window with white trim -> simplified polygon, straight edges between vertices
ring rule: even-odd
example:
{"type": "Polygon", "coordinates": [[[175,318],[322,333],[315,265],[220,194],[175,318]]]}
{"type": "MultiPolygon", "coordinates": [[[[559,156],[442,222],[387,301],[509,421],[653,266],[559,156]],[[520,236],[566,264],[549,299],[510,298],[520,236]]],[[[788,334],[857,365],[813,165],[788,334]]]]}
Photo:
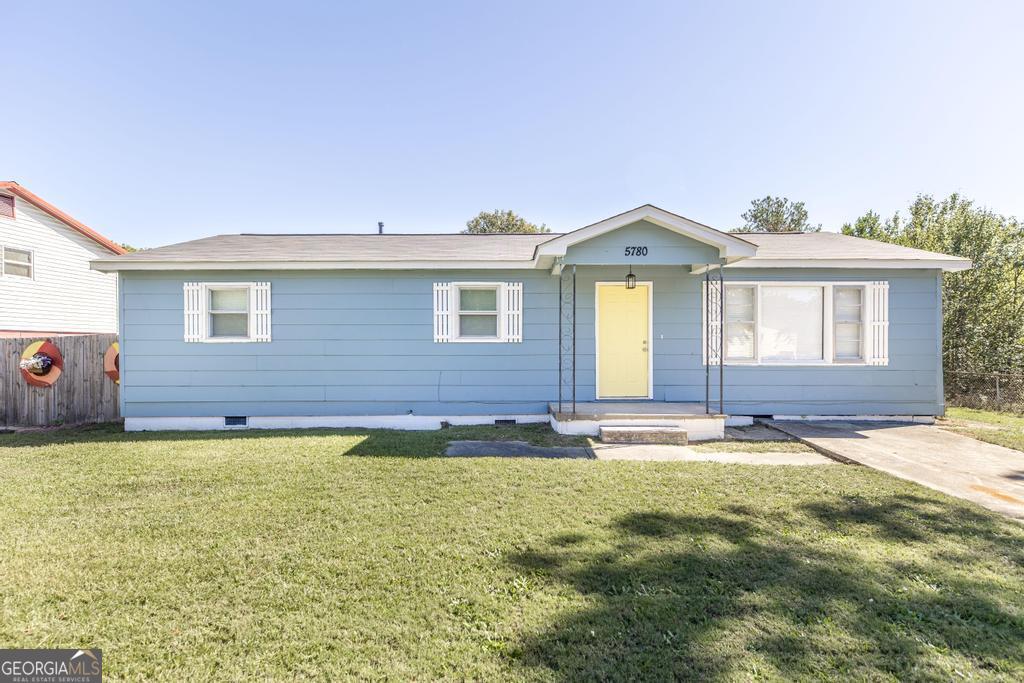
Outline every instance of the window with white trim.
{"type": "Polygon", "coordinates": [[[824,287],[817,286],[761,285],[760,292],[759,358],[763,361],[822,361],[824,357],[824,287]]]}
{"type": "Polygon", "coordinates": [[[727,359],[744,360],[753,360],[756,356],[756,288],[752,286],[728,286],[726,290],[726,297],[725,308],[726,313],[725,328],[725,351],[727,359]]]}
{"type": "Polygon", "coordinates": [[[493,285],[455,285],[455,298],[457,302],[456,338],[470,340],[499,340],[499,304],[500,284],[493,285]]]}
{"type": "Polygon", "coordinates": [[[208,303],[207,311],[208,319],[208,337],[216,339],[248,339],[250,334],[249,328],[250,306],[250,287],[223,287],[210,285],[207,289],[208,303]]]}
{"type": "Polygon", "coordinates": [[[489,342],[516,343],[522,341],[522,283],[500,282],[452,282],[446,283],[434,283],[434,341],[442,343],[453,342],[489,342]]]}
{"type": "Polygon", "coordinates": [[[33,252],[29,250],[6,247],[2,247],[2,270],[3,275],[15,276],[33,279],[34,263],[33,252]]]}
{"type": "MultiPolygon", "coordinates": [[[[765,281],[726,283],[724,322],[725,363],[730,364],[788,364],[807,365],[855,364],[888,365],[888,282],[775,282],[765,281]]],[[[718,312],[712,310],[710,324],[717,325],[718,312]]]]}
{"type": "Polygon", "coordinates": [[[270,283],[253,282],[249,283],[184,283],[184,339],[188,342],[271,342],[270,283]]]}
{"type": "Polygon", "coordinates": [[[834,348],[834,358],[836,362],[859,362],[864,360],[864,286],[834,286],[833,290],[834,348]]]}

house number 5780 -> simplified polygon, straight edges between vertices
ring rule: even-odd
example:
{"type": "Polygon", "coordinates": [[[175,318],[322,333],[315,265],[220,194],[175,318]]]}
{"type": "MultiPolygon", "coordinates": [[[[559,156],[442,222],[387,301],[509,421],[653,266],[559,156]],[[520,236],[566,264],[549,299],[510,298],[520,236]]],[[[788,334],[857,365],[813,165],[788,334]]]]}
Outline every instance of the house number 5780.
{"type": "Polygon", "coordinates": [[[626,246],[625,249],[625,256],[646,256],[648,253],[648,246],[626,246]]]}

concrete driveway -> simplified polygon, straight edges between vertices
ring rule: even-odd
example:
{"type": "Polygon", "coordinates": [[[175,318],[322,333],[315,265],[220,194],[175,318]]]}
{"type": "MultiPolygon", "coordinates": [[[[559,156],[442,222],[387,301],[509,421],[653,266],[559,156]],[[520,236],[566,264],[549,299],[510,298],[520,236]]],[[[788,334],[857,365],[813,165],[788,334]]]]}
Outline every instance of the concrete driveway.
{"type": "Polygon", "coordinates": [[[823,421],[817,422],[773,421],[771,425],[797,438],[821,452],[873,468],[973,502],[1024,522],[1024,452],[982,442],[929,425],[880,422],[855,422],[823,421]]]}

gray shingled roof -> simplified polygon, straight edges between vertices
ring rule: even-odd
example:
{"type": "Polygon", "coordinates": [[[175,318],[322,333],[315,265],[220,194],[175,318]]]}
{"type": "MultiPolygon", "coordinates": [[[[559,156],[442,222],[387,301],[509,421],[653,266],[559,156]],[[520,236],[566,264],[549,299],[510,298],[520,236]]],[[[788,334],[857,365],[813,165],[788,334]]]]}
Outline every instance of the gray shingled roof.
{"type": "MultiPolygon", "coordinates": [[[[452,234],[247,234],[221,235],[137,252],[100,261],[104,263],[148,262],[174,263],[179,262],[325,262],[508,261],[522,261],[526,265],[534,259],[535,246],[560,236],[559,234],[499,235],[452,234]]],[[[759,247],[756,256],[736,262],[735,268],[754,261],[782,259],[827,259],[947,261],[956,257],[828,232],[813,233],[745,233],[739,236],[759,247]]]]}
{"type": "MultiPolygon", "coordinates": [[[[789,259],[858,259],[881,260],[948,260],[953,257],[943,254],[829,232],[815,233],[744,233],[738,236],[758,246],[756,256],[744,260],[789,259]]],[[[742,267],[742,260],[735,267],[742,267]]]]}
{"type": "Polygon", "coordinates": [[[559,235],[551,234],[495,235],[433,234],[236,234],[210,237],[132,253],[117,259],[128,261],[380,261],[472,260],[477,261],[532,260],[535,246],[559,235]]]}

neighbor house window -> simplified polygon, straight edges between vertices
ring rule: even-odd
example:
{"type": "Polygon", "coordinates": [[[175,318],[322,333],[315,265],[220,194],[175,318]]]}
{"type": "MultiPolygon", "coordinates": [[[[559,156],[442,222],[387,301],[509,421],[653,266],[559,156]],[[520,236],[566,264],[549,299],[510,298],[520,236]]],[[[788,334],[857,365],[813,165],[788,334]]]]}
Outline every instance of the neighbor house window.
{"type": "Polygon", "coordinates": [[[28,250],[18,249],[5,246],[2,250],[3,254],[2,267],[3,274],[28,278],[33,278],[33,253],[28,250]]]}
{"type": "Polygon", "coordinates": [[[184,341],[190,342],[271,342],[271,297],[270,282],[236,283],[209,283],[185,282],[184,287],[184,341]]]}
{"type": "Polygon", "coordinates": [[[864,288],[860,286],[850,287],[837,285],[834,289],[833,316],[834,320],[834,356],[837,361],[858,361],[864,358],[863,352],[864,288]]]}
{"type": "Polygon", "coordinates": [[[499,297],[500,285],[486,286],[457,286],[457,295],[456,299],[458,304],[457,316],[458,328],[456,337],[462,339],[499,339],[499,297]]]}
{"type": "Polygon", "coordinates": [[[0,217],[4,217],[14,219],[15,217],[15,201],[14,197],[6,195],[0,195],[0,217]]]}
{"type": "MultiPolygon", "coordinates": [[[[764,281],[725,283],[724,330],[725,362],[737,364],[853,364],[888,365],[888,282],[780,282],[764,281]]],[[[718,319],[717,311],[708,308],[704,313],[711,316],[709,329],[714,330],[718,319]]]]}

